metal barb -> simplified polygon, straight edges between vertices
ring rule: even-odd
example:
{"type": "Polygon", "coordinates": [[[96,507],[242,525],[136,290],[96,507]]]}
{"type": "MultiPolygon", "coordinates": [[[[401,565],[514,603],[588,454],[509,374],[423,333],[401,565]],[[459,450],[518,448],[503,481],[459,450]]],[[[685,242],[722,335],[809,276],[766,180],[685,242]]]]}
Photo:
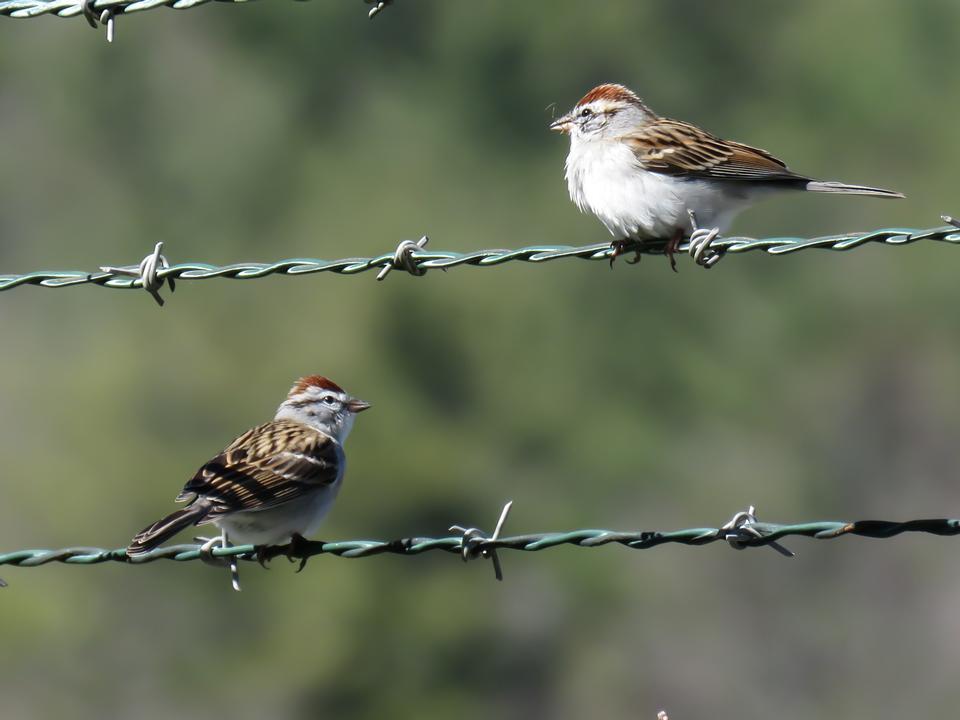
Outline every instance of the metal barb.
{"type": "Polygon", "coordinates": [[[386,278],[390,271],[394,269],[402,269],[415,276],[422,276],[426,274],[426,270],[420,267],[412,256],[413,252],[419,249],[423,249],[429,241],[428,236],[424,235],[416,242],[405,240],[401,241],[395,250],[393,258],[388,262],[384,266],[378,274],[375,280],[380,281],[386,278]]]}
{"type": "Polygon", "coordinates": [[[165,283],[169,283],[171,293],[175,292],[175,282],[174,277],[160,278],[157,272],[158,268],[166,270],[171,266],[166,257],[161,254],[164,242],[157,243],[153,252],[144,257],[137,267],[117,267],[101,266],[101,271],[109,273],[134,277],[138,279],[142,287],[150,293],[160,307],[164,307],[164,301],[159,292],[163,287],[165,283]]]}
{"type": "Polygon", "coordinates": [[[363,0],[368,4],[372,4],[374,5],[368,13],[368,18],[371,19],[375,17],[387,7],[392,4],[393,0],[363,0]]]}
{"type": "Polygon", "coordinates": [[[508,501],[503,508],[492,536],[486,537],[482,531],[477,528],[467,528],[457,525],[450,526],[449,531],[462,534],[461,545],[462,558],[464,562],[479,557],[492,559],[496,578],[499,582],[503,580],[502,567],[494,544],[499,540],[502,529],[514,501],[508,501]]]}
{"type": "Polygon", "coordinates": [[[222,530],[221,535],[214,538],[196,537],[195,541],[203,543],[198,550],[200,560],[206,564],[217,568],[229,567],[231,575],[231,586],[237,593],[241,591],[239,576],[238,560],[236,555],[226,558],[213,555],[214,550],[220,548],[228,549],[231,545],[228,540],[226,531],[222,530]]]}
{"type": "Polygon", "coordinates": [[[95,29],[98,27],[98,22],[106,26],[106,36],[108,43],[113,43],[115,35],[115,23],[116,11],[111,8],[104,8],[98,17],[95,13],[94,7],[96,0],[81,0],[80,8],[83,15],[91,27],[95,29]]]}
{"type": "MultiPolygon", "coordinates": [[[[732,519],[718,529],[718,533],[735,549],[741,550],[748,547],[752,538],[762,539],[764,535],[752,525],[759,523],[755,513],[755,507],[751,505],[747,511],[742,511],[735,514],[732,519]]],[[[774,541],[767,543],[770,547],[786,557],[794,557],[795,553],[774,541]]]]}
{"type": "Polygon", "coordinates": [[[697,222],[695,212],[689,208],[687,212],[690,219],[692,231],[689,241],[688,252],[698,265],[706,269],[712,268],[723,256],[725,248],[715,249],[711,247],[713,242],[719,238],[719,228],[700,228],[697,222]]]}

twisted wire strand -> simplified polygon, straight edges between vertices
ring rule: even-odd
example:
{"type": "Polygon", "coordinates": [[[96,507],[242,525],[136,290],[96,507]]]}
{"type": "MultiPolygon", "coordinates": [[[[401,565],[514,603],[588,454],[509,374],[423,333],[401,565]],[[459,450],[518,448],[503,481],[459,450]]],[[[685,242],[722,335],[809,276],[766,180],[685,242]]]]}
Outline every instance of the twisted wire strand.
{"type": "MultiPolygon", "coordinates": [[[[15,18],[31,18],[43,15],[53,15],[64,19],[84,14],[84,2],[76,0],[0,0],[0,14],[15,18]]],[[[163,6],[180,10],[192,8],[212,2],[229,3],[245,3],[253,0],[90,0],[89,9],[93,11],[110,10],[114,15],[126,14],[154,9],[163,6]]],[[[370,10],[369,17],[373,17],[393,1],[379,2],[372,0],[363,0],[366,4],[375,6],[370,10]]]]}
{"type": "MultiPolygon", "coordinates": [[[[256,279],[274,275],[298,276],[324,272],[351,275],[388,268],[419,274],[431,269],[448,269],[461,266],[491,267],[510,262],[540,263],[567,258],[595,261],[609,260],[613,251],[609,242],[579,246],[540,245],[511,249],[486,249],[462,252],[408,248],[401,264],[397,259],[398,252],[390,252],[373,257],[330,260],[307,258],[292,258],[270,263],[248,262],[219,266],[206,263],[180,263],[157,269],[156,276],[159,280],[203,280],[220,277],[242,280],[256,279]]],[[[762,238],[731,237],[716,239],[710,248],[729,254],[738,254],[760,250],[775,256],[814,248],[836,251],[849,251],[867,244],[900,246],[922,241],[934,241],[955,245],[960,244],[960,228],[952,225],[927,229],[887,228],[868,232],[809,238],[782,237],[762,238]]],[[[42,271],[16,275],[0,275],[0,292],[25,285],[56,288],[87,284],[116,289],[143,288],[143,279],[131,277],[115,268],[105,271],[90,273],[79,271],[42,271]]],[[[629,248],[645,254],[664,254],[665,241],[639,241],[629,248]]],[[[686,252],[689,244],[683,243],[678,252],[686,252]]]]}
{"type": "MultiPolygon", "coordinates": [[[[493,538],[467,538],[463,536],[403,538],[391,541],[353,540],[334,542],[306,541],[295,546],[275,546],[266,549],[265,557],[287,556],[298,560],[320,555],[331,555],[348,558],[360,558],[388,553],[409,556],[436,550],[463,555],[465,548],[475,553],[504,549],[534,552],[565,545],[591,548],[615,544],[638,550],[645,550],[667,544],[699,546],[725,540],[738,549],[771,545],[784,537],[799,536],[820,539],[833,539],[848,535],[884,539],[907,533],[922,533],[943,536],[960,535],[960,519],[919,519],[903,522],[868,520],[851,522],[835,521],[818,521],[796,524],[752,522],[732,528],[730,524],[720,527],[692,528],[668,532],[640,531],[623,532],[603,529],[584,529],[561,532],[539,533],[493,538]]],[[[139,564],[163,560],[186,561],[202,559],[201,544],[181,544],[161,547],[134,559],[127,557],[124,548],[114,549],[75,547],[52,550],[28,549],[0,554],[0,565],[32,567],[53,563],[88,565],[112,562],[139,564]]],[[[256,560],[256,548],[250,544],[211,550],[213,557],[233,557],[248,561],[256,560]]]]}

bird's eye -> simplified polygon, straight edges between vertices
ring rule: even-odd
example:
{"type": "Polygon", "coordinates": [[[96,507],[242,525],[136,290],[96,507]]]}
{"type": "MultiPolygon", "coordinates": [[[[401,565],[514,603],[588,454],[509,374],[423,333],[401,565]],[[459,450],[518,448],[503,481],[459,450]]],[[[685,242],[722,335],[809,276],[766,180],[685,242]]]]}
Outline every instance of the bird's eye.
{"type": "Polygon", "coordinates": [[[583,108],[580,113],[580,117],[587,118],[593,115],[593,111],[589,108],[583,108]]]}
{"type": "Polygon", "coordinates": [[[333,405],[336,404],[336,400],[333,396],[327,395],[329,396],[324,396],[322,400],[325,404],[329,405],[333,405]]]}

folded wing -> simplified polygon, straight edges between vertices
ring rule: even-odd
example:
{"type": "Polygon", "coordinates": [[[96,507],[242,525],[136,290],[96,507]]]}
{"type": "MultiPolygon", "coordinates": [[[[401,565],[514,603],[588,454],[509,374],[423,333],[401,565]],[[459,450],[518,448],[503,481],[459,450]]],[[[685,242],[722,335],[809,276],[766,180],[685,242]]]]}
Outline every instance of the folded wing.
{"type": "Polygon", "coordinates": [[[220,454],[203,465],[185,486],[176,501],[191,501],[202,498],[211,504],[210,518],[229,512],[262,510],[293,500],[316,489],[330,485],[340,477],[344,462],[343,452],[339,444],[330,437],[299,423],[281,420],[270,422],[252,429],[238,438],[220,454]]]}
{"type": "Polygon", "coordinates": [[[632,147],[639,163],[647,170],[671,175],[680,176],[767,182],[780,180],[793,184],[805,183],[810,179],[791,172],[782,161],[763,150],[739,143],[720,139],[689,123],[662,118],[633,132],[623,139],[632,147]]]}

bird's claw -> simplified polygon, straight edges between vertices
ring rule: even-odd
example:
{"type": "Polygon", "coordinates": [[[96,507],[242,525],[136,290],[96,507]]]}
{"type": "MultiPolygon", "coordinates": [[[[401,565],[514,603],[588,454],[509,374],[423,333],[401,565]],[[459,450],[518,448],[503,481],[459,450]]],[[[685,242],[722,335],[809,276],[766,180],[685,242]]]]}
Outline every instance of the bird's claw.
{"type": "Polygon", "coordinates": [[[299,562],[298,573],[304,568],[309,557],[308,551],[310,542],[301,535],[296,533],[291,536],[290,542],[285,546],[260,545],[255,547],[255,560],[265,569],[269,569],[268,562],[278,555],[286,557],[290,563],[299,562]]]}
{"type": "Polygon", "coordinates": [[[610,268],[612,268],[616,259],[623,254],[632,249],[636,256],[631,260],[625,260],[629,265],[637,264],[642,260],[642,255],[636,241],[628,239],[619,239],[611,242],[610,268]]]}
{"type": "Polygon", "coordinates": [[[287,559],[292,563],[299,561],[299,566],[295,572],[298,573],[302,571],[306,565],[309,558],[307,552],[310,542],[298,533],[294,533],[291,537],[286,554],[287,559]]]}
{"type": "Polygon", "coordinates": [[[272,555],[269,551],[269,546],[258,545],[255,549],[255,559],[262,568],[269,570],[268,562],[272,559],[272,555]]]}

